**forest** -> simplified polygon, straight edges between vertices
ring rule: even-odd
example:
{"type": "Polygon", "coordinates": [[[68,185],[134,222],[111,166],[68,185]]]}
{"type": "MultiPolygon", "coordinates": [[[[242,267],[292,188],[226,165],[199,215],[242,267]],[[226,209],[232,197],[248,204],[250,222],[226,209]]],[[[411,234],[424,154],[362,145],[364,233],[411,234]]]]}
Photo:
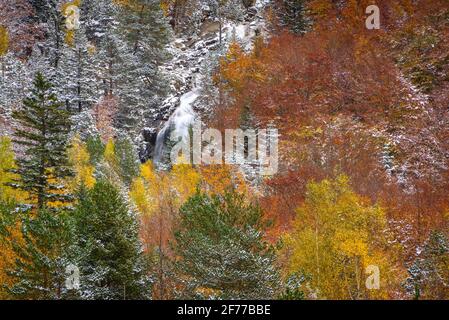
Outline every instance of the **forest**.
{"type": "Polygon", "coordinates": [[[0,0],[0,300],[449,300],[449,0],[0,0]],[[221,152],[225,144],[238,154],[231,161],[221,152]],[[179,153],[175,146],[187,139],[189,150],[179,153]],[[277,165],[266,170],[266,156],[277,165]],[[265,142],[267,130],[278,134],[265,142]],[[194,126],[203,128],[198,136],[194,126]]]}

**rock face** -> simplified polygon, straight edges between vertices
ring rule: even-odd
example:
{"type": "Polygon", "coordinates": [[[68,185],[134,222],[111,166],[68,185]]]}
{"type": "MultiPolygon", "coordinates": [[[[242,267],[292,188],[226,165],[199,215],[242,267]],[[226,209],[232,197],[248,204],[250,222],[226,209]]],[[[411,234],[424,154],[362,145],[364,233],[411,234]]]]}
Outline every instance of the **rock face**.
{"type": "Polygon", "coordinates": [[[201,38],[205,38],[208,36],[213,36],[217,33],[219,32],[220,27],[220,23],[217,21],[205,21],[202,25],[199,33],[201,38]]]}
{"type": "Polygon", "coordinates": [[[142,162],[154,158],[159,133],[159,142],[163,131],[164,141],[170,135],[168,122],[181,106],[181,97],[195,89],[199,98],[188,106],[194,111],[202,110],[195,117],[201,118],[203,113],[207,114],[210,110],[210,106],[201,106],[201,90],[204,82],[209,80],[205,73],[205,64],[210,62],[211,56],[224,53],[231,40],[238,40],[246,50],[251,50],[254,37],[259,34],[261,30],[265,30],[265,25],[261,13],[265,7],[259,4],[258,7],[250,7],[241,21],[225,21],[222,27],[222,43],[219,42],[220,24],[216,21],[211,20],[206,11],[200,30],[194,35],[179,34],[173,40],[168,47],[171,57],[169,61],[161,67],[161,71],[166,75],[169,82],[169,93],[157,110],[151,110],[152,116],[142,134],[142,140],[140,156],[142,162]]]}
{"type": "Polygon", "coordinates": [[[142,133],[143,139],[145,142],[146,148],[141,149],[139,153],[139,156],[142,162],[145,162],[153,157],[154,153],[154,149],[156,144],[157,132],[158,131],[154,128],[150,128],[146,127],[147,128],[144,128],[142,133]]]}

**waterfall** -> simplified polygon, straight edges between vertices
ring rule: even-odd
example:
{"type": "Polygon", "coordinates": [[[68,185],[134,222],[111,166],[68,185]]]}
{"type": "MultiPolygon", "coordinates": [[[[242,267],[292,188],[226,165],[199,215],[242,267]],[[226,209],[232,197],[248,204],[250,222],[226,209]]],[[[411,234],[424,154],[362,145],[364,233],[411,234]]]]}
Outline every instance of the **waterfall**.
{"type": "Polygon", "coordinates": [[[157,165],[163,160],[165,149],[165,143],[168,137],[172,135],[172,131],[179,137],[188,138],[190,126],[193,124],[195,117],[195,113],[192,106],[196,99],[198,98],[200,90],[197,87],[181,96],[179,106],[165,124],[163,128],[159,132],[156,139],[156,143],[154,153],[153,162],[157,165]]]}

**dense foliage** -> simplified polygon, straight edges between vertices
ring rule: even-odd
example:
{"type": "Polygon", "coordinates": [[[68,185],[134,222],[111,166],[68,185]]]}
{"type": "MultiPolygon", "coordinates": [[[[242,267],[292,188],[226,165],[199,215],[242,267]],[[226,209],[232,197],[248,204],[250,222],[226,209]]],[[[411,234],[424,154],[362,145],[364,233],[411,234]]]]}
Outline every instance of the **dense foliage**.
{"type": "MultiPolygon", "coordinates": [[[[449,299],[449,41],[449,4],[447,0],[350,1],[307,0],[0,0],[0,299],[359,299],[449,299]],[[204,154],[221,144],[213,139],[196,142],[193,121],[197,120],[209,134],[225,133],[227,129],[254,129],[260,138],[265,127],[279,130],[278,170],[271,177],[260,174],[261,158],[241,164],[163,163],[161,154],[170,152],[169,133],[181,131],[193,139],[192,146],[204,154]],[[380,29],[366,28],[367,7],[374,4],[379,8],[380,29]]],[[[249,154],[249,137],[240,147],[249,154]]]]}

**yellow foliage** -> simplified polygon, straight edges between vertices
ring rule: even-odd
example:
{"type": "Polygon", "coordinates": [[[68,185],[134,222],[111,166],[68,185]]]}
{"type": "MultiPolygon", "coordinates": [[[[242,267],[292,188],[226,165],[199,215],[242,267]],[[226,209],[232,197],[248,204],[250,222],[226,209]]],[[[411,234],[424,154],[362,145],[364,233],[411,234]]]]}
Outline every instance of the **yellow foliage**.
{"type": "Polygon", "coordinates": [[[236,91],[240,91],[243,90],[246,79],[254,79],[262,82],[265,78],[263,66],[258,59],[261,54],[263,43],[258,42],[252,54],[246,54],[238,43],[234,42],[230,46],[228,51],[225,57],[221,59],[219,74],[215,76],[214,81],[224,81],[227,87],[236,91]]]}
{"type": "Polygon", "coordinates": [[[202,166],[200,170],[202,182],[202,190],[211,194],[223,194],[227,190],[231,188],[234,189],[240,193],[247,194],[247,189],[246,184],[244,178],[241,173],[231,166],[227,165],[211,165],[207,166],[202,166]]]}
{"type": "Polygon", "coordinates": [[[91,43],[89,43],[87,47],[87,51],[89,55],[94,55],[97,51],[97,49],[95,45],[91,43]]]}
{"type": "Polygon", "coordinates": [[[7,273],[8,270],[12,268],[16,259],[16,255],[14,251],[11,246],[11,242],[16,238],[20,243],[21,235],[20,225],[18,222],[17,225],[8,228],[9,236],[8,240],[0,238],[0,284],[3,286],[0,286],[0,300],[8,298],[8,294],[4,291],[3,285],[10,285],[13,283],[12,280],[7,273]]]}
{"type": "MultiPolygon", "coordinates": [[[[73,0],[62,5],[61,8],[61,12],[64,17],[69,18],[69,14],[66,10],[71,6],[75,6],[79,8],[80,8],[82,1],[80,0],[73,0]]],[[[66,30],[65,38],[65,42],[70,46],[74,46],[75,34],[76,30],[66,30]]]]}
{"type": "Polygon", "coordinates": [[[150,161],[141,166],[141,173],[139,177],[133,181],[131,188],[130,195],[141,214],[150,216],[159,212],[168,210],[172,212],[177,211],[182,204],[191,196],[195,193],[200,180],[200,177],[196,170],[190,165],[183,164],[175,165],[170,172],[156,172],[150,161]]]}
{"type": "Polygon", "coordinates": [[[65,41],[68,45],[73,47],[75,43],[75,31],[73,30],[68,30],[66,33],[65,37],[65,41]]]}
{"type": "Polygon", "coordinates": [[[191,165],[185,164],[176,164],[173,168],[170,174],[171,180],[175,183],[175,187],[179,195],[185,200],[185,195],[192,195],[196,192],[200,178],[200,177],[197,171],[193,169],[191,165]]]}
{"type": "Polygon", "coordinates": [[[116,162],[115,151],[115,144],[113,140],[111,138],[107,143],[105,147],[104,156],[105,160],[111,164],[114,164],[114,166],[116,162]]]}
{"type": "Polygon", "coordinates": [[[69,160],[72,165],[75,172],[75,177],[71,178],[69,182],[69,189],[74,192],[78,186],[83,185],[88,188],[92,188],[95,183],[94,172],[95,168],[91,165],[89,152],[83,142],[76,136],[72,142],[72,147],[68,151],[69,160]]]}
{"type": "MultiPolygon", "coordinates": [[[[14,153],[12,149],[11,139],[7,137],[0,137],[0,201],[15,201],[19,202],[28,198],[25,192],[5,186],[5,183],[11,182],[19,177],[15,174],[8,171],[16,168],[14,157],[14,153]]],[[[16,257],[11,247],[10,242],[13,238],[19,237],[20,233],[20,225],[7,228],[10,235],[7,240],[0,237],[0,284],[3,285],[10,284],[9,277],[6,272],[14,262],[16,257]]],[[[8,296],[0,285],[0,299],[6,299],[8,296]]]]}
{"type": "Polygon", "coordinates": [[[0,200],[13,200],[18,201],[22,200],[26,198],[26,193],[22,191],[15,189],[5,185],[7,183],[9,183],[18,178],[17,174],[11,172],[9,171],[16,168],[14,157],[14,153],[12,150],[11,138],[7,137],[0,137],[0,200]]]}
{"type": "Polygon", "coordinates": [[[343,175],[333,181],[325,180],[319,183],[309,183],[307,190],[307,196],[305,202],[297,211],[297,216],[293,230],[284,237],[285,248],[283,252],[287,257],[287,274],[298,272],[303,272],[311,277],[309,285],[312,291],[318,298],[337,299],[348,299],[389,298],[389,290],[394,282],[399,282],[402,270],[396,267],[393,262],[394,249],[391,249],[392,256],[383,250],[387,245],[385,213],[380,207],[370,205],[368,201],[354,193],[349,186],[348,178],[343,175]],[[365,268],[369,265],[377,265],[381,271],[380,290],[368,290],[365,286],[365,268]]]}
{"type": "Polygon", "coordinates": [[[9,34],[7,28],[1,25],[0,26],[0,57],[5,55],[7,53],[9,45],[9,34]]]}
{"type": "Polygon", "coordinates": [[[163,10],[165,16],[168,16],[170,12],[171,0],[161,0],[161,1],[160,5],[162,10],[163,10]]]}

